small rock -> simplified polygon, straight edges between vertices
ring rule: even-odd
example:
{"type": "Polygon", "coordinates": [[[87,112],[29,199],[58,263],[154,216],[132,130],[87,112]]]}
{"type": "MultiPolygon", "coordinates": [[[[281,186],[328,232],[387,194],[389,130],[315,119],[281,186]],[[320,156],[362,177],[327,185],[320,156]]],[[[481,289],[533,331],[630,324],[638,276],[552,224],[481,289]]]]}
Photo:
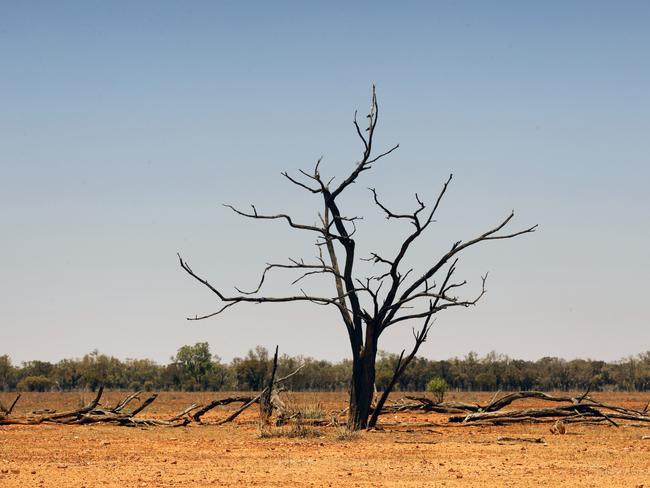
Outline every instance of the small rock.
{"type": "Polygon", "coordinates": [[[11,469],[11,473],[14,474],[19,474],[20,472],[20,470],[18,469],[11,469]]]}
{"type": "Polygon", "coordinates": [[[178,461],[175,460],[171,461],[171,464],[175,464],[174,465],[178,463],[176,462],[178,461]]]}

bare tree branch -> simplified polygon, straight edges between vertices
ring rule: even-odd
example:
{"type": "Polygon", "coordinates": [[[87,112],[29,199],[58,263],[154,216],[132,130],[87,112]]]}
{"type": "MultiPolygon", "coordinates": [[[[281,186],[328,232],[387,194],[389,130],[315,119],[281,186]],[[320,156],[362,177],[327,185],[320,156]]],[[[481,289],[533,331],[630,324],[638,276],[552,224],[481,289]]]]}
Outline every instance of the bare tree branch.
{"type": "Polygon", "coordinates": [[[300,277],[294,280],[291,284],[295,284],[307,275],[315,273],[329,273],[336,274],[336,271],[331,267],[329,267],[324,264],[306,264],[292,260],[292,264],[269,263],[264,270],[258,285],[254,290],[247,292],[235,287],[236,291],[244,295],[253,295],[259,292],[266,278],[267,273],[271,270],[276,269],[303,269],[316,270],[304,274],[300,277]]]}
{"type": "MultiPolygon", "coordinates": [[[[430,267],[428,271],[410,285],[400,296],[399,300],[401,301],[407,298],[428,280],[432,278],[449,260],[465,249],[478,243],[490,240],[508,239],[533,232],[537,229],[537,225],[513,233],[502,235],[496,234],[507,225],[514,216],[514,212],[511,212],[508,217],[495,227],[475,238],[466,242],[458,241],[453,244],[449,252],[442,256],[436,264],[430,267]]],[[[384,320],[388,323],[394,323],[393,318],[396,312],[395,308],[389,311],[388,310],[391,304],[387,298],[385,306],[380,313],[387,312],[384,320]]],[[[467,306],[475,304],[477,300],[466,302],[460,302],[443,308],[449,308],[449,306],[467,306]]]]}
{"type": "Polygon", "coordinates": [[[293,221],[292,217],[286,214],[266,215],[258,213],[256,207],[252,204],[253,213],[249,213],[239,210],[233,206],[225,203],[224,206],[230,209],[234,212],[242,216],[249,218],[265,220],[285,219],[292,228],[311,231],[323,234],[325,231],[321,228],[303,224],[298,224],[293,221]]]}
{"type": "Polygon", "coordinates": [[[300,295],[281,297],[257,297],[245,295],[241,295],[230,297],[226,296],[206,280],[195,274],[190,267],[182,258],[178,253],[179,262],[182,268],[191,276],[196,280],[205,286],[218,296],[221,301],[225,302],[229,302],[216,312],[200,317],[188,318],[188,320],[200,320],[220,314],[229,307],[241,302],[258,303],[279,303],[299,301],[308,301],[314,303],[325,305],[331,304],[339,306],[338,297],[331,298],[311,296],[306,294],[300,295]]]}

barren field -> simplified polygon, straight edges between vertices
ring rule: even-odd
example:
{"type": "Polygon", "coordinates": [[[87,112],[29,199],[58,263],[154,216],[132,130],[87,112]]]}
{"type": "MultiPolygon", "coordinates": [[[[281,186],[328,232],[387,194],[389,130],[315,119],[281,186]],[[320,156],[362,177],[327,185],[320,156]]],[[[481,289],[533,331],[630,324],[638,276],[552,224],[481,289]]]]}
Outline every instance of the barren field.
{"type": "MultiPolygon", "coordinates": [[[[499,427],[464,426],[446,423],[447,415],[411,413],[381,416],[379,430],[341,439],[341,431],[335,427],[307,427],[306,437],[289,437],[290,428],[275,428],[269,437],[260,438],[257,422],[257,410],[254,406],[231,424],[211,426],[132,428],[101,425],[79,426],[40,425],[0,427],[0,487],[93,487],[316,486],[560,486],[583,487],[650,487],[650,438],[650,427],[570,424],[566,435],[552,435],[548,424],[528,424],[499,427]],[[500,436],[519,437],[544,437],[545,443],[499,442],[500,436]]],[[[91,393],[24,394],[16,408],[17,414],[45,408],[74,408],[93,398],[91,393]]],[[[220,393],[163,393],[142,415],[168,417],[194,402],[204,402],[229,395],[220,393]]],[[[286,395],[293,405],[319,406],[326,411],[341,410],[345,405],[345,395],[340,393],[302,393],[286,395]]],[[[596,394],[598,400],[641,409],[650,399],[650,394],[596,394]]],[[[448,399],[486,402],[493,394],[468,393],[448,395],[448,399]]],[[[206,422],[223,417],[237,406],[219,408],[203,417],[206,422]]],[[[107,392],[101,402],[110,404],[125,396],[125,392],[107,392]]],[[[545,405],[539,400],[520,402],[516,407],[545,405]]],[[[14,394],[0,393],[0,402],[10,403],[14,394]]]]}

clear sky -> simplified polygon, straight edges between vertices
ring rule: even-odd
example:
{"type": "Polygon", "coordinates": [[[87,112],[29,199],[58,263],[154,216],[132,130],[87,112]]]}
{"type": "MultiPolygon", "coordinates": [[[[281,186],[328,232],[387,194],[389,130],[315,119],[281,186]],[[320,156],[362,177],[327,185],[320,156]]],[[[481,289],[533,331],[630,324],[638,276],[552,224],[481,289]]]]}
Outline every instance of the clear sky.
{"type": "MultiPolygon", "coordinates": [[[[183,344],[209,340],[213,351],[227,360],[258,344],[280,347],[284,352],[337,360],[348,356],[347,338],[334,310],[305,305],[241,306],[209,321],[187,322],[183,317],[213,311],[218,305],[213,296],[181,272],[175,254],[179,250],[195,269],[226,290],[254,285],[266,261],[314,254],[310,239],[290,232],[280,223],[242,221],[219,205],[225,202],[272,211],[294,211],[304,221],[313,223],[320,202],[287,183],[279,172],[308,168],[323,154],[323,174],[342,176],[352,168],[361,151],[351,123],[354,109],[368,110],[371,84],[376,82],[381,110],[376,142],[383,148],[399,141],[401,149],[365,175],[342,202],[348,214],[366,215],[357,235],[361,254],[376,250],[391,253],[408,227],[386,222],[372,205],[366,187],[373,186],[396,209],[411,209],[414,192],[431,202],[450,171],[455,177],[434,229],[413,251],[409,262],[420,268],[456,240],[471,238],[516,209],[515,227],[539,223],[540,232],[512,241],[489,243],[466,253],[458,269],[475,293],[481,273],[489,271],[488,293],[477,308],[442,313],[420,354],[433,358],[497,351],[528,359],[551,355],[611,360],[650,349],[650,312],[648,307],[650,182],[650,2],[216,2],[0,1],[0,351],[16,360],[74,358],[94,349],[120,357],[148,357],[164,362],[183,344]]],[[[397,352],[413,342],[409,325],[384,335],[380,348],[397,352]]],[[[268,282],[269,295],[290,291],[286,274],[268,282]]],[[[319,291],[329,284],[313,282],[319,291]]]]}

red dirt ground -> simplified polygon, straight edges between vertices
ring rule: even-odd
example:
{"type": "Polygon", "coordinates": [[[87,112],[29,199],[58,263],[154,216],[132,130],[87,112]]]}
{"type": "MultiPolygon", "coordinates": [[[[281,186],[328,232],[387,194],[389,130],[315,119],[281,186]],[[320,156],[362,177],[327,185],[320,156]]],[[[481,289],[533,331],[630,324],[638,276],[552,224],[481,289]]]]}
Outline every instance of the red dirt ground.
{"type": "MultiPolygon", "coordinates": [[[[289,486],[398,486],[402,487],[443,486],[451,487],[484,486],[650,487],[650,439],[650,426],[569,425],[566,435],[551,435],[548,424],[527,424],[503,427],[458,426],[446,423],[447,415],[413,413],[383,416],[380,421],[384,428],[374,432],[364,432],[352,439],[339,440],[340,430],[334,427],[309,428],[310,437],[295,438],[284,436],[291,428],[274,429],[272,437],[260,438],[255,408],[251,408],[234,423],[221,426],[197,425],[181,428],[130,428],[101,425],[83,426],[0,426],[0,488],[27,487],[130,487],[289,486]],[[496,441],[500,436],[545,438],[546,444],[519,443],[505,444],[496,441]],[[395,427],[395,422],[418,424],[395,427]]],[[[48,407],[62,410],[90,400],[93,394],[65,393],[25,394],[17,407],[17,414],[48,407]]],[[[223,393],[163,393],[142,416],[168,417],[190,404],[228,395],[223,393]]],[[[338,393],[290,394],[289,401],[296,405],[319,405],[326,410],[342,409],[345,403],[345,395],[338,393]]],[[[619,394],[593,394],[600,400],[641,409],[650,399],[650,394],[619,394]]],[[[469,393],[450,395],[449,399],[486,402],[492,394],[469,393]]],[[[118,392],[108,392],[102,402],[111,405],[126,394],[118,392]]],[[[223,418],[229,408],[220,409],[206,417],[206,421],[223,418]]],[[[517,407],[544,404],[533,400],[517,403],[517,407]]],[[[14,398],[12,394],[2,393],[0,399],[5,404],[14,398]]]]}

